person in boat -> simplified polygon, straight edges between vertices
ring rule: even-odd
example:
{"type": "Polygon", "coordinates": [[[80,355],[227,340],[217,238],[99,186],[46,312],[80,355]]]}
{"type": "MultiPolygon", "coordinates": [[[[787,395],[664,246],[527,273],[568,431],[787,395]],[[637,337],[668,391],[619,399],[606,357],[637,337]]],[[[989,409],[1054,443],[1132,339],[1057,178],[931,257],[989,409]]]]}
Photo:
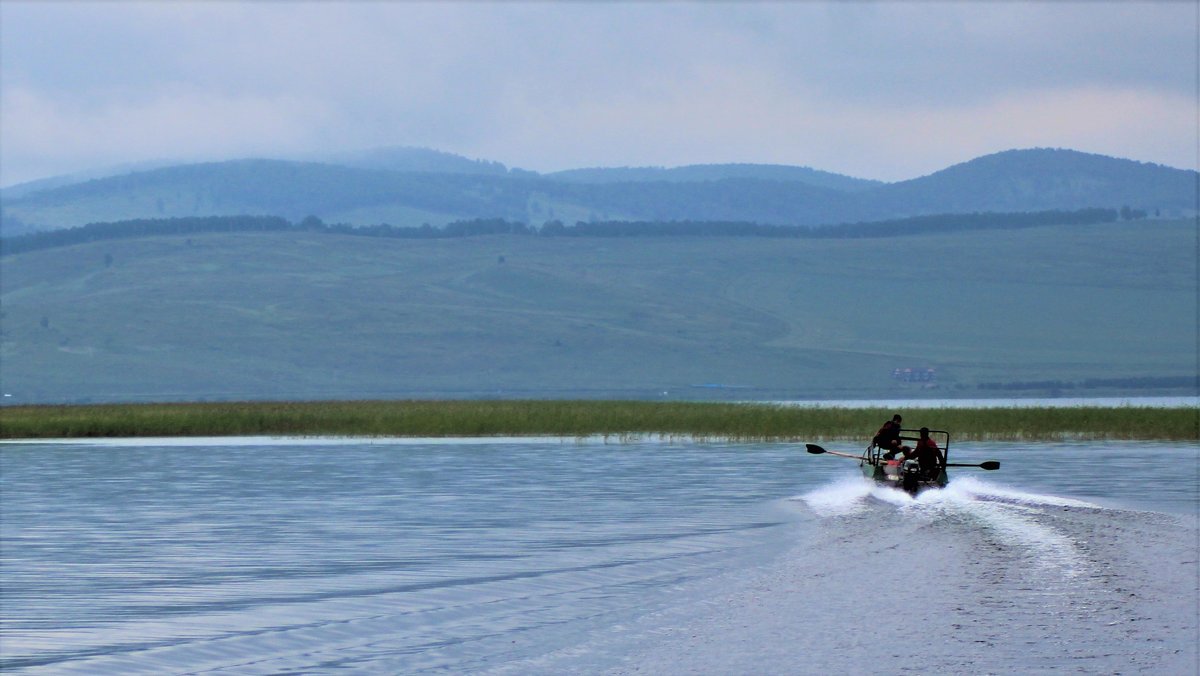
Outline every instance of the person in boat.
{"type": "Polygon", "coordinates": [[[892,419],[884,423],[874,437],[872,443],[884,451],[883,458],[891,461],[901,454],[907,455],[910,449],[902,445],[900,437],[902,417],[898,414],[894,414],[892,419]]]}
{"type": "Polygon", "coordinates": [[[929,480],[936,479],[945,463],[945,458],[941,450],[936,443],[930,436],[930,429],[923,426],[919,431],[919,439],[914,449],[910,452],[905,452],[905,459],[915,459],[919,465],[921,477],[929,480]]]}

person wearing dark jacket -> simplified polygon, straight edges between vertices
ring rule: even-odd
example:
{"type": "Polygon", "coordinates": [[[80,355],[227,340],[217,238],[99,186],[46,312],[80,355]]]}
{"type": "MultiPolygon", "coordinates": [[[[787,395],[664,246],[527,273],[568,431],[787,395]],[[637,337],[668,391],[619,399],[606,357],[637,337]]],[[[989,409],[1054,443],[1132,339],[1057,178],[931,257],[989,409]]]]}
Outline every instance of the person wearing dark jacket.
{"type": "Polygon", "coordinates": [[[897,454],[903,453],[907,454],[908,449],[902,445],[900,440],[902,416],[895,414],[890,421],[884,423],[873,438],[873,444],[884,450],[884,459],[889,460],[895,458],[897,454]]]}
{"type": "Polygon", "coordinates": [[[916,459],[920,468],[922,478],[929,479],[935,479],[939,474],[945,462],[944,455],[934,440],[929,436],[930,432],[929,428],[923,427],[919,430],[920,437],[915,448],[910,452],[905,453],[905,459],[916,459]]]}

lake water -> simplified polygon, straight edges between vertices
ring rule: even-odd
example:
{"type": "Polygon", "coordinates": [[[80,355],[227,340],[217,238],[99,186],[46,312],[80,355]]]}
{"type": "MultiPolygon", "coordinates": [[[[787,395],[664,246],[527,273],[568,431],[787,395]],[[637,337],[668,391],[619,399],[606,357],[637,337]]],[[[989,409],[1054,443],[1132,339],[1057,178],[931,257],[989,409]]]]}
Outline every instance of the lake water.
{"type": "Polygon", "coordinates": [[[1196,445],[1159,443],[955,444],[952,462],[1002,461],[1001,471],[957,470],[949,487],[913,498],[862,481],[854,461],[807,454],[788,444],[605,443],[539,439],[459,440],[197,439],[0,445],[0,669],[7,673],[603,673],[997,673],[1046,671],[1195,673],[1200,569],[1197,562],[1198,459],[1196,445]]]}

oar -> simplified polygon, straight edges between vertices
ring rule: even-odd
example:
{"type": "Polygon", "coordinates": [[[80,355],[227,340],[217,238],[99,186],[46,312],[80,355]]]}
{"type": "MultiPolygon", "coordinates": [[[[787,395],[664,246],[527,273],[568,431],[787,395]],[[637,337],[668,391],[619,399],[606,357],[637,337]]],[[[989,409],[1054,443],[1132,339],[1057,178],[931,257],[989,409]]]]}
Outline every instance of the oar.
{"type": "Polygon", "coordinates": [[[832,451],[828,451],[818,445],[812,444],[806,444],[806,448],[809,453],[816,454],[827,454],[843,457],[854,459],[860,459],[861,455],[832,451]]]}
{"type": "Polygon", "coordinates": [[[987,461],[977,464],[953,463],[947,463],[945,467],[969,467],[980,468],[986,470],[996,470],[1000,468],[1000,462],[996,461],[987,461]]]}

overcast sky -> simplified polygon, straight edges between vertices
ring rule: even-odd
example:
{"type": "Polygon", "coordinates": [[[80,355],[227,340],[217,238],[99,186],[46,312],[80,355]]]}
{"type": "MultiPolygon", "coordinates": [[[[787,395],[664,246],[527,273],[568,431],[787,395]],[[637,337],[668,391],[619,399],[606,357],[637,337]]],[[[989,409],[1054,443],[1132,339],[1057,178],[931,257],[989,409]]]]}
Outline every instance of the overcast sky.
{"type": "Polygon", "coordinates": [[[1198,22],[1196,2],[1000,2],[744,3],[508,2],[64,2],[4,0],[0,4],[0,185],[113,164],[161,159],[206,160],[401,145],[428,147],[536,171],[592,166],[669,166],[715,162],[757,162],[799,165],[887,181],[917,177],[975,157],[1009,148],[1060,147],[1196,169],[1198,22]]]}

